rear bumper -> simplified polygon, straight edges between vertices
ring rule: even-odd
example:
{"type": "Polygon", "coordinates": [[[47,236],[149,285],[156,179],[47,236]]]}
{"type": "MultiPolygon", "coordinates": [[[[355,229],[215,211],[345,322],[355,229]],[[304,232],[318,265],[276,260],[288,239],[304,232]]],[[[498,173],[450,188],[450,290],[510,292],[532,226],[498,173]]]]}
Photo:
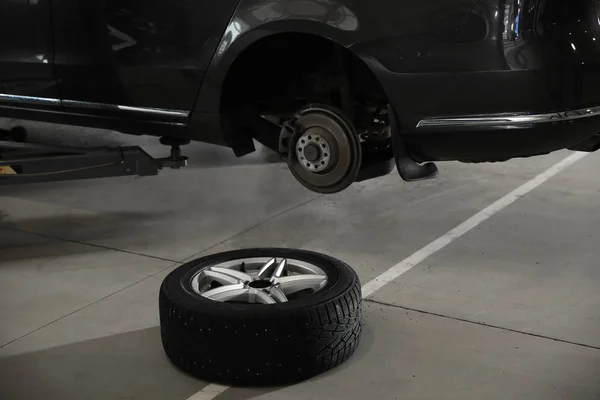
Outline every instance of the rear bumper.
{"type": "Polygon", "coordinates": [[[592,138],[600,133],[600,115],[597,108],[592,108],[588,114],[587,109],[583,111],[584,115],[566,115],[560,113],[523,115],[507,117],[497,115],[450,119],[439,119],[427,121],[428,126],[424,124],[414,131],[419,134],[402,135],[411,155],[418,161],[447,161],[456,160],[466,162],[488,162],[505,161],[512,158],[540,155],[563,149],[579,149],[580,144],[593,139],[592,146],[585,146],[595,150],[598,140],[592,138]],[[551,120],[560,114],[560,118],[551,120]]]}
{"type": "Polygon", "coordinates": [[[486,114],[432,118],[423,119],[417,123],[411,134],[403,136],[412,154],[420,161],[438,161],[457,160],[467,162],[502,161],[517,157],[523,157],[544,154],[567,148],[596,150],[600,131],[600,106],[579,109],[542,113],[520,113],[486,114]],[[582,143],[587,145],[581,147],[582,143]]]}
{"type": "MultiPolygon", "coordinates": [[[[407,134],[419,133],[420,121],[448,117],[479,116],[534,115],[576,113],[600,105],[600,15],[597,0],[569,1],[565,0],[547,1],[523,0],[517,1],[479,0],[470,15],[460,27],[443,35],[412,35],[395,39],[393,51],[386,47],[361,46],[357,48],[381,81],[390,101],[401,120],[403,132],[407,134]]],[[[494,126],[494,120],[484,122],[494,126]]]]}
{"type": "Polygon", "coordinates": [[[600,132],[600,15],[597,0],[566,1],[560,0],[543,2],[531,0],[512,1],[480,0],[462,27],[444,37],[431,36],[414,38],[407,45],[403,44],[402,63],[396,62],[394,58],[375,55],[367,59],[387,90],[389,100],[399,116],[403,138],[412,155],[421,160],[501,161],[516,157],[536,155],[574,146],[600,132]]]}
{"type": "MultiPolygon", "coordinates": [[[[434,129],[460,129],[469,128],[473,129],[516,128],[525,128],[532,127],[537,124],[547,124],[567,122],[585,119],[595,119],[600,117],[600,106],[594,107],[547,113],[534,114],[530,113],[502,114],[476,115],[468,116],[429,118],[419,121],[416,126],[417,130],[434,129]]],[[[598,121],[600,125],[600,119],[598,121]]]]}

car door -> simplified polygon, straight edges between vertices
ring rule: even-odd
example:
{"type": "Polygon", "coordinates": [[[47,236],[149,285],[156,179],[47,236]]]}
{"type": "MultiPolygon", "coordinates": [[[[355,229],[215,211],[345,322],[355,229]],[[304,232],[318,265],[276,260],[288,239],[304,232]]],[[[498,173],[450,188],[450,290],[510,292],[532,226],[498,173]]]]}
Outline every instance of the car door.
{"type": "Polygon", "coordinates": [[[131,116],[146,119],[158,119],[185,118],[192,109],[207,67],[239,0],[53,0],[53,21],[56,52],[56,68],[60,83],[60,90],[64,108],[69,111],[116,116],[131,116]]]}
{"type": "Polygon", "coordinates": [[[60,107],[56,82],[53,69],[53,58],[52,37],[50,25],[50,0],[0,0],[0,106],[22,106],[31,108],[60,107]]]}

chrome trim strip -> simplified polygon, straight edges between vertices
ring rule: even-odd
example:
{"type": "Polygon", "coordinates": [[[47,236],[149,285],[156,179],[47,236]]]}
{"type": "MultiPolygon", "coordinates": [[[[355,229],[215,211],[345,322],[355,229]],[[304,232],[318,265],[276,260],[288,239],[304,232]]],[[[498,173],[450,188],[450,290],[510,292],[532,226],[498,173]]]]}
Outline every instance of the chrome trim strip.
{"type": "Polygon", "coordinates": [[[190,112],[179,110],[164,109],[152,108],[134,107],[130,106],[118,105],[119,110],[135,112],[146,113],[157,115],[174,116],[183,118],[187,118],[190,112]]]}
{"type": "Polygon", "coordinates": [[[439,118],[433,118],[421,120],[415,128],[461,128],[484,127],[497,126],[516,127],[525,125],[542,123],[563,122],[593,117],[600,116],[600,106],[596,107],[543,114],[529,114],[525,113],[515,114],[500,114],[482,115],[461,117],[439,118]]]}
{"type": "Polygon", "coordinates": [[[122,105],[118,105],[99,103],[78,101],[74,100],[63,100],[62,103],[66,106],[77,107],[110,111],[123,111],[129,113],[137,113],[149,115],[175,117],[183,119],[187,118],[189,116],[189,112],[181,110],[164,109],[158,108],[137,107],[122,105]]]}
{"type": "Polygon", "coordinates": [[[8,94],[4,94],[0,93],[0,102],[20,103],[42,105],[49,105],[60,106],[60,99],[39,97],[8,94]]]}

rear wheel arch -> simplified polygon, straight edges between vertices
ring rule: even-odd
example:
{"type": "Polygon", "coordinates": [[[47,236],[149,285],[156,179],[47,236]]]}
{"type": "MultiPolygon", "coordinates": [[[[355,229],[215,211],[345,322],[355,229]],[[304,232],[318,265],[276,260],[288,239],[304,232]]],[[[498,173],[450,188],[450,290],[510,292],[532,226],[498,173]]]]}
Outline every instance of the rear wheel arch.
{"type": "Polygon", "coordinates": [[[290,114],[300,107],[313,102],[319,102],[341,108],[348,112],[354,123],[360,124],[365,115],[361,115],[368,107],[387,106],[388,98],[383,85],[369,64],[339,41],[315,34],[301,31],[280,31],[264,35],[248,33],[249,37],[243,38],[244,48],[236,52],[235,56],[225,55],[220,65],[221,84],[218,99],[219,112],[223,119],[223,134],[227,143],[234,147],[248,145],[251,138],[238,123],[244,119],[238,114],[268,111],[273,113],[290,114]]]}

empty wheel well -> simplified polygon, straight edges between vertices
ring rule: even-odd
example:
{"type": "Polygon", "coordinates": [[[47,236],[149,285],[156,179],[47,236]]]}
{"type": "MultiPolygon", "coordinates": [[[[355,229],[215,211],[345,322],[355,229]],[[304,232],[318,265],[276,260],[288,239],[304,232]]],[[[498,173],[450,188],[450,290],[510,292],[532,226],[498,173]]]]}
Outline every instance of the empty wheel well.
{"type": "Polygon", "coordinates": [[[299,33],[284,33],[273,35],[254,43],[239,56],[230,69],[224,83],[220,107],[222,113],[228,120],[237,122],[227,124],[225,134],[236,142],[240,139],[239,135],[248,135],[240,126],[244,120],[243,116],[258,115],[285,118],[298,109],[310,103],[320,103],[335,106],[342,109],[353,122],[358,130],[370,126],[373,120],[373,115],[381,108],[385,108],[388,102],[386,94],[376,76],[360,58],[347,49],[330,40],[315,35],[299,33]]]}

